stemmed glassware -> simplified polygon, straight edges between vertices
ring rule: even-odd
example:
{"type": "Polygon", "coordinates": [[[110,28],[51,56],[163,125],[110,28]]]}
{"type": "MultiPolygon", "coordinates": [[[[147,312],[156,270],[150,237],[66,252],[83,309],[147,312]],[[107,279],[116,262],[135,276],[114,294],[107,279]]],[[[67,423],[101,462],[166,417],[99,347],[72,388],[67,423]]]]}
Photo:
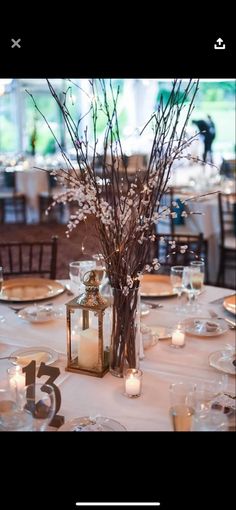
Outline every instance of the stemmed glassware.
{"type": "Polygon", "coordinates": [[[78,261],[73,261],[69,263],[69,274],[71,282],[72,291],[77,295],[83,292],[84,291],[83,278],[83,277],[86,272],[96,268],[96,261],[94,260],[80,260],[78,261]]]}
{"type": "Polygon", "coordinates": [[[195,269],[196,271],[194,276],[195,284],[195,290],[196,290],[198,294],[200,294],[203,288],[204,283],[205,271],[205,266],[204,261],[200,260],[202,261],[194,261],[190,262],[190,267],[195,269]]]}
{"type": "MultiPolygon", "coordinates": [[[[2,290],[3,284],[3,269],[4,268],[0,267],[0,299],[1,297],[2,290]]],[[[5,320],[5,319],[0,313],[0,322],[4,322],[5,320]]]]}
{"type": "Polygon", "coordinates": [[[80,293],[82,289],[80,275],[80,261],[73,261],[69,263],[69,275],[71,282],[71,289],[76,295],[80,293]]]}
{"type": "Polygon", "coordinates": [[[200,294],[203,284],[204,276],[201,271],[199,266],[190,266],[189,271],[190,269],[189,276],[190,285],[191,289],[193,298],[195,304],[194,309],[193,311],[200,312],[201,310],[197,300],[197,296],[200,294]]]}
{"type": "MultiPolygon", "coordinates": [[[[184,266],[173,266],[171,267],[170,276],[171,282],[173,289],[173,291],[177,292],[179,304],[180,302],[182,293],[184,289],[183,278],[184,266]]],[[[183,312],[184,308],[177,304],[176,311],[183,312]]]]}

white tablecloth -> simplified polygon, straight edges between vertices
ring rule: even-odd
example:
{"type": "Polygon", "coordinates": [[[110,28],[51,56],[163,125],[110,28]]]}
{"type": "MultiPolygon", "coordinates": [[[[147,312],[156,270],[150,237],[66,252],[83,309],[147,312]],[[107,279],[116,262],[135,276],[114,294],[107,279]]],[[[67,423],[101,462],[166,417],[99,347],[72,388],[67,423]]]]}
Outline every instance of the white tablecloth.
{"type": "MultiPolygon", "coordinates": [[[[178,350],[169,348],[170,340],[160,340],[157,345],[145,351],[145,358],[141,362],[141,367],[143,371],[143,391],[140,398],[130,399],[123,395],[123,380],[116,378],[108,373],[101,379],[84,375],[65,372],[66,334],[65,318],[42,324],[30,324],[22,321],[6,304],[0,303],[0,314],[5,315],[6,321],[0,324],[0,356],[10,355],[17,348],[27,346],[47,346],[59,352],[59,360],[53,365],[60,366],[61,374],[57,382],[61,390],[62,402],[60,413],[64,415],[66,421],[74,417],[99,414],[111,417],[119,421],[130,430],[141,430],[168,431],[172,429],[168,413],[169,407],[169,384],[179,381],[193,381],[212,380],[222,374],[209,366],[208,358],[210,353],[223,349],[226,343],[235,345],[235,331],[229,330],[223,335],[215,338],[202,338],[187,336],[186,347],[178,350]]],[[[174,325],[178,320],[175,309],[176,303],[176,298],[168,298],[160,300],[165,306],[161,309],[153,309],[142,321],[146,324],[159,326],[174,325]]],[[[230,290],[211,287],[206,287],[199,299],[206,315],[210,307],[222,314],[222,305],[208,304],[213,300],[230,294],[230,290]]],[[[6,379],[6,369],[11,366],[10,362],[1,360],[0,365],[0,386],[6,379]]],[[[228,391],[235,392],[235,376],[228,375],[228,391]]],[[[65,294],[55,299],[55,304],[65,303],[72,298],[65,294]]]]}
{"type": "Polygon", "coordinates": [[[39,201],[38,197],[39,193],[44,192],[48,192],[48,176],[46,171],[40,170],[29,169],[25,170],[16,172],[16,191],[26,194],[27,212],[27,222],[30,223],[39,222],[39,201]]]}

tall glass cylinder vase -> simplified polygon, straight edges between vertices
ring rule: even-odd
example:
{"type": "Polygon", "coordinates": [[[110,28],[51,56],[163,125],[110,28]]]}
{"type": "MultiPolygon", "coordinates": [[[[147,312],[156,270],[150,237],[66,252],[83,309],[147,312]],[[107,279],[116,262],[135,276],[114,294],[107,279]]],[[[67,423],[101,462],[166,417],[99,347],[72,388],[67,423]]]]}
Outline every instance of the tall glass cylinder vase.
{"type": "Polygon", "coordinates": [[[127,296],[121,290],[112,288],[112,323],[111,334],[110,357],[110,372],[117,377],[123,377],[124,368],[139,368],[140,331],[140,297],[139,288],[129,289],[127,296]]]}

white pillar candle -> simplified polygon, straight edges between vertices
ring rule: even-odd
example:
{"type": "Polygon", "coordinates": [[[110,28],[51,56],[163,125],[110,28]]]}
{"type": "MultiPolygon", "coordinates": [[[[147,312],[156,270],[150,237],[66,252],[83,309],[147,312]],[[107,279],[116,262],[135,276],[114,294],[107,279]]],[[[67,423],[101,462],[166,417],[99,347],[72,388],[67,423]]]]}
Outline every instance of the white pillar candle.
{"type": "Polygon", "coordinates": [[[134,396],[138,395],[140,394],[141,386],[141,380],[134,376],[136,375],[132,374],[131,374],[126,378],[125,383],[125,390],[127,394],[127,395],[134,396]]]}
{"type": "Polygon", "coordinates": [[[81,368],[95,368],[98,363],[98,333],[96,329],[92,328],[88,328],[79,332],[78,353],[78,361],[81,368]]]}
{"type": "Polygon", "coordinates": [[[172,334],[172,344],[178,346],[183,346],[185,342],[185,336],[184,332],[178,329],[176,329],[172,334]]]}

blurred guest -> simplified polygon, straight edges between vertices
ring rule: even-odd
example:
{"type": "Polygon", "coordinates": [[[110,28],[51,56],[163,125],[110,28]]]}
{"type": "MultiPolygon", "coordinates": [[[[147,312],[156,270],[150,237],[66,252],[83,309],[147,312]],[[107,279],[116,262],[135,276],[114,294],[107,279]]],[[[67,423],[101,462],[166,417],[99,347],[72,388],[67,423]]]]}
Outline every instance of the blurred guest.
{"type": "Polygon", "coordinates": [[[204,144],[203,161],[206,162],[207,160],[211,163],[213,163],[212,144],[215,138],[216,134],[215,125],[210,115],[208,115],[206,120],[194,120],[191,122],[197,126],[202,136],[204,144]]]}

